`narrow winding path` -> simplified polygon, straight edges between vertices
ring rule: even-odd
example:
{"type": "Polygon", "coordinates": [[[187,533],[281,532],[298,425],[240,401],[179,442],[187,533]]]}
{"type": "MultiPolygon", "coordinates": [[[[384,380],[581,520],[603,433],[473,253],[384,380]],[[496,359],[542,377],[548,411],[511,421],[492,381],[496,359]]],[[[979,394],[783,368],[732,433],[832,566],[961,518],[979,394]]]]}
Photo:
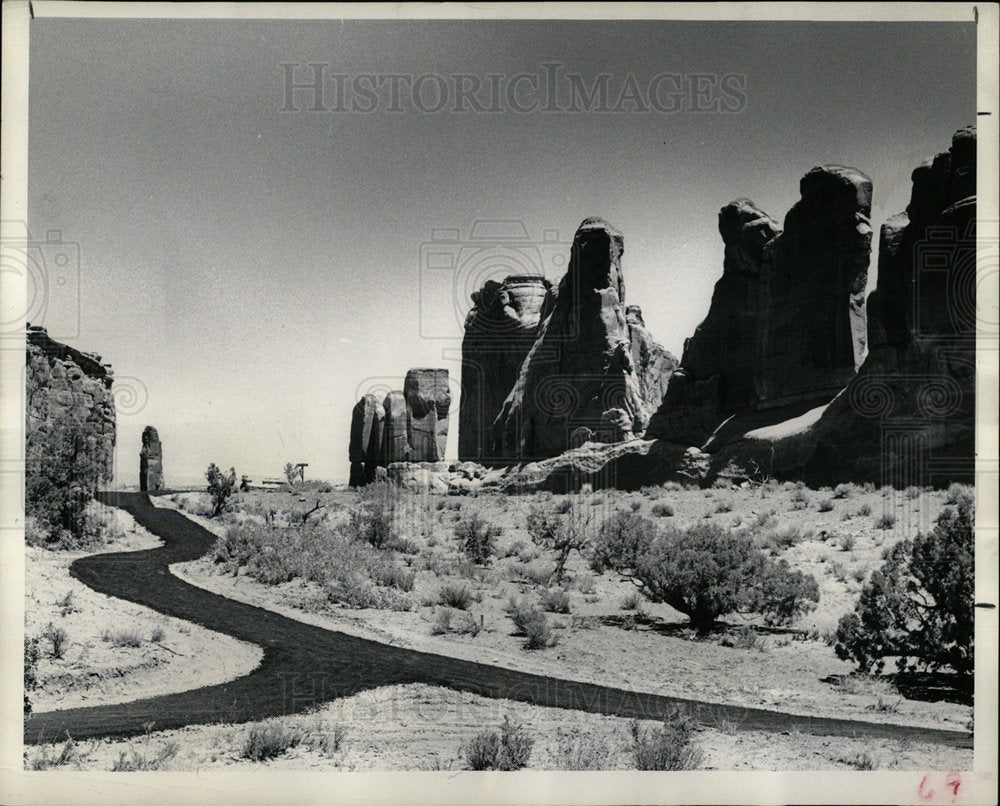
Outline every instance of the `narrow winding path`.
{"type": "Polygon", "coordinates": [[[192,724],[244,722],[301,711],[321,703],[390,684],[422,683],[491,697],[628,717],[659,718],[672,706],[679,706],[706,724],[732,719],[744,729],[805,732],[811,734],[916,740],[972,748],[972,738],[961,732],[795,715],[731,705],[719,705],[575,682],[386,645],[313,626],[197,588],[170,574],[168,565],[198,558],[208,551],[216,539],[212,534],[177,511],[154,507],[144,493],[103,493],[100,500],[130,512],[143,527],[164,540],[165,546],[147,551],[100,554],[78,559],[70,568],[71,574],[96,590],[261,646],[265,650],[261,665],[250,674],[227,683],[120,704],[54,711],[32,715],[24,725],[24,742],[52,741],[69,733],[76,739],[141,734],[146,723],[155,722],[157,731],[192,724]]]}

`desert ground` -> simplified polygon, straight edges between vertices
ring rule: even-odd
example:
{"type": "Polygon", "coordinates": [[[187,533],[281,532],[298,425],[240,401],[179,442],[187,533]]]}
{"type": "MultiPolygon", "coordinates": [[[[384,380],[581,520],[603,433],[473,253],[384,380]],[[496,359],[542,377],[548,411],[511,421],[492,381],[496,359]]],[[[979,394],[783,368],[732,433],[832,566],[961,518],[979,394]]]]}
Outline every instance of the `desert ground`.
{"type": "MultiPolygon", "coordinates": [[[[222,561],[225,534],[348,529],[358,493],[314,483],[282,491],[252,491],[232,496],[225,513],[213,517],[208,493],[194,491],[153,497],[155,505],[175,507],[221,537],[215,552],[199,560],[171,566],[171,572],[196,586],[326,628],[437,654],[623,688],[785,712],[963,731],[973,718],[970,699],[957,691],[932,691],[921,676],[859,676],[831,647],[837,620],[853,608],[863,583],[889,546],[929,528],[950,497],[947,491],[843,485],[834,490],[774,483],[704,489],[670,484],[637,492],[601,491],[574,496],[482,494],[462,497],[402,491],[394,506],[395,541],[378,551],[394,570],[389,581],[363,589],[380,593],[368,606],[345,606],[315,581],[272,571],[259,562],[222,561]],[[821,594],[818,607],[784,628],[767,628],[757,616],[728,616],[719,628],[700,636],[670,606],[647,602],[630,582],[609,571],[596,573],[578,552],[571,553],[561,585],[549,584],[555,558],[532,542],[525,525],[528,512],[569,507],[594,530],[609,513],[631,511],[680,528],[707,521],[751,531],[765,551],[816,578],[821,594]],[[508,615],[512,601],[536,604],[546,612],[554,640],[542,649],[528,649],[508,615]],[[500,527],[493,558],[476,565],[466,558],[455,528],[475,517],[500,527]]],[[[188,769],[261,763],[251,749],[251,731],[272,728],[287,735],[288,748],[263,762],[276,767],[358,769],[464,769],[463,750],[473,735],[509,717],[533,739],[528,769],[634,769],[635,744],[630,720],[496,700],[416,684],[393,686],[326,704],[315,713],[283,717],[263,724],[193,726],[125,741],[73,742],[65,737],[25,749],[28,768],[63,764],[84,769],[188,769]]],[[[94,592],[69,577],[67,569],[75,554],[28,548],[27,636],[42,634],[50,621],[68,633],[66,652],[58,659],[42,645],[38,689],[31,697],[36,710],[116,702],[233,679],[257,665],[259,649],[94,592]],[[139,634],[138,647],[108,637],[107,624],[139,634]]],[[[900,741],[757,733],[729,723],[694,727],[699,769],[971,769],[972,751],[900,741]]],[[[120,513],[106,550],[151,548],[158,542],[120,513]]],[[[262,549],[280,562],[281,545],[262,549]]]]}

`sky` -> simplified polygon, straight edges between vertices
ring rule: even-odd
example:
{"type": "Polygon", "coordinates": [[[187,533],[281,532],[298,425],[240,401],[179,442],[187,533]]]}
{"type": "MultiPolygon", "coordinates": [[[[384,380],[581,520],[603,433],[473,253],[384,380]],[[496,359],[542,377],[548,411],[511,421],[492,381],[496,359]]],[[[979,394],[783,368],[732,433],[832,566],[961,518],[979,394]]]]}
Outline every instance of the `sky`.
{"type": "Polygon", "coordinates": [[[149,423],[161,433],[167,485],[196,484],[210,461],[256,479],[281,476],[285,462],[308,462],[306,477],[346,481],[351,410],[361,393],[400,388],[408,367],[448,367],[454,390],[448,458],[456,456],[462,326],[471,292],[489,277],[539,269],[558,281],[577,225],[598,214],[624,233],[627,303],[640,305],[653,336],[676,355],[705,314],[722,268],[723,246],[717,230],[718,209],[734,198],[749,197],[780,222],[798,197],[798,179],[813,166],[832,163],[858,167],[874,179],[873,229],[907,206],[910,170],[947,146],[955,129],[975,121],[975,27],[970,23],[639,22],[66,20],[35,19],[30,32],[29,229],[33,240],[61,243],[74,261],[60,286],[50,281],[31,318],[58,339],[100,355],[115,367],[118,410],[117,482],[136,484],[141,431],[149,423]],[[323,65],[325,110],[315,110],[312,90],[287,91],[286,82],[307,83],[312,64],[323,65]],[[607,80],[609,112],[572,94],[573,74],[586,90],[607,80]],[[480,90],[457,101],[458,82],[480,90]],[[544,91],[555,74],[555,103],[544,91]]]}

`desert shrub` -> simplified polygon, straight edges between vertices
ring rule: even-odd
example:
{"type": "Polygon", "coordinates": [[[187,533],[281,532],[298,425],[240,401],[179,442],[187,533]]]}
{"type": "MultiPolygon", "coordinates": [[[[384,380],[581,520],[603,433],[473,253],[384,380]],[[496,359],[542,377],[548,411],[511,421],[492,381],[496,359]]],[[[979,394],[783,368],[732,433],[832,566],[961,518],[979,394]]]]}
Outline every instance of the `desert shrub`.
{"type": "Polygon", "coordinates": [[[619,512],[602,523],[594,542],[591,553],[591,567],[599,573],[607,568],[634,567],[637,558],[651,546],[657,534],[657,527],[648,518],[629,512],[619,512]]]}
{"type": "Polygon", "coordinates": [[[541,605],[544,610],[548,612],[566,614],[570,612],[570,600],[568,594],[564,591],[560,589],[553,589],[543,592],[541,599],[541,605]]]}
{"type": "Polygon", "coordinates": [[[42,771],[72,764],[78,765],[81,758],[77,745],[67,731],[67,739],[63,744],[57,756],[51,756],[47,747],[43,747],[39,755],[32,759],[29,766],[32,771],[42,771]]]}
{"type": "Polygon", "coordinates": [[[822,499],[818,504],[818,512],[829,512],[834,509],[834,505],[832,499],[822,499]]]}
{"type": "Polygon", "coordinates": [[[439,600],[440,604],[450,607],[462,610],[466,610],[473,601],[473,597],[472,593],[467,586],[450,583],[443,586],[439,591],[439,600]]]}
{"type": "Polygon", "coordinates": [[[110,643],[116,647],[129,647],[136,648],[141,646],[143,642],[143,638],[138,630],[134,628],[119,628],[111,629],[107,628],[102,631],[101,636],[102,640],[110,643]]]}
{"type": "Polygon", "coordinates": [[[214,463],[210,463],[205,475],[208,484],[207,490],[212,499],[213,509],[213,514],[217,516],[223,512],[227,500],[234,490],[236,483],[236,473],[234,468],[230,468],[229,473],[223,473],[214,463]]]}
{"type": "Polygon", "coordinates": [[[872,511],[871,505],[866,503],[859,507],[857,514],[859,516],[866,517],[871,515],[872,511]]]}
{"type": "Polygon", "coordinates": [[[347,535],[355,540],[367,543],[377,549],[388,547],[396,541],[397,537],[395,525],[397,507],[399,503],[399,491],[394,485],[386,481],[379,480],[360,489],[357,500],[350,510],[348,521],[345,527],[347,535]]]}
{"type": "Polygon", "coordinates": [[[431,628],[432,635],[440,635],[449,633],[452,626],[453,610],[446,608],[436,610],[435,618],[431,628]]]}
{"type": "Polygon", "coordinates": [[[733,532],[711,524],[702,524],[684,530],[671,528],[656,538],[641,552],[629,547],[617,556],[609,554],[609,567],[635,583],[651,601],[664,603],[689,616],[692,626],[699,631],[707,631],[719,616],[734,612],[760,612],[768,623],[783,624],[814,608],[819,599],[818,586],[813,578],[791,569],[786,561],[773,561],[766,557],[747,534],[733,532]]]}
{"type": "Polygon", "coordinates": [[[875,523],[876,528],[884,530],[892,529],[896,522],[896,518],[894,515],[886,513],[878,518],[875,523]]]}
{"type": "Polygon", "coordinates": [[[454,530],[455,536],[460,540],[463,550],[468,558],[473,562],[480,565],[488,564],[496,551],[496,543],[502,531],[499,527],[486,521],[476,514],[457,524],[454,530]]]}
{"type": "Polygon", "coordinates": [[[912,500],[921,496],[922,490],[919,486],[915,486],[911,485],[904,490],[904,495],[907,499],[912,500]]]}
{"type": "Polygon", "coordinates": [[[973,486],[957,483],[952,483],[947,490],[946,504],[953,505],[959,505],[964,503],[970,505],[974,504],[975,495],[973,486]]]}
{"type": "Polygon", "coordinates": [[[485,771],[489,770],[508,771],[523,769],[529,761],[534,742],[521,723],[512,722],[509,717],[505,717],[499,731],[493,730],[485,730],[472,737],[461,749],[470,770],[485,771]]]}
{"type": "Polygon", "coordinates": [[[574,578],[574,583],[578,591],[585,595],[592,594],[595,592],[596,588],[594,577],[586,573],[581,573],[574,578]]]}
{"type": "Polygon", "coordinates": [[[533,509],[528,515],[526,521],[527,528],[531,541],[543,549],[555,552],[556,560],[551,579],[556,583],[561,582],[569,555],[574,549],[581,554],[587,545],[587,535],[590,523],[590,517],[582,508],[572,506],[567,503],[563,506],[564,511],[548,513],[540,509],[533,509]]]}
{"type": "Polygon", "coordinates": [[[297,482],[301,480],[300,471],[290,462],[285,464],[283,471],[288,485],[288,486],[294,488],[297,482]]]}
{"type": "Polygon", "coordinates": [[[691,720],[677,709],[672,709],[660,727],[642,729],[637,721],[631,722],[631,730],[633,741],[633,753],[636,769],[646,771],[680,771],[697,769],[703,761],[703,752],[694,745],[694,726],[691,720]]]}
{"type": "MultiPolygon", "coordinates": [[[[419,554],[421,550],[421,546],[416,541],[403,537],[396,537],[389,547],[393,550],[403,554],[414,555],[419,554]]],[[[438,542],[432,537],[427,542],[427,546],[434,547],[438,542]]]]}
{"type": "Polygon", "coordinates": [[[29,693],[38,688],[37,667],[40,656],[39,639],[24,636],[24,674],[23,678],[24,684],[24,717],[29,716],[32,710],[29,693]]]}
{"type": "Polygon", "coordinates": [[[518,633],[524,635],[526,639],[524,647],[528,649],[542,649],[554,646],[559,640],[554,633],[544,612],[522,602],[518,602],[508,605],[508,613],[513,622],[518,633]]]}
{"type": "Polygon", "coordinates": [[[733,504],[731,500],[725,499],[719,501],[714,511],[717,514],[721,514],[731,512],[733,508],[733,504]]]}
{"type": "Polygon", "coordinates": [[[147,729],[145,746],[141,752],[135,748],[131,748],[131,758],[124,751],[120,752],[119,759],[113,763],[112,770],[116,772],[154,771],[162,769],[166,763],[175,757],[181,748],[177,742],[167,742],[154,754],[149,753],[149,734],[147,729]]]}
{"type": "Polygon", "coordinates": [[[857,491],[857,486],[852,483],[841,483],[834,488],[833,495],[834,499],[844,499],[852,497],[857,491]]]}
{"type": "Polygon", "coordinates": [[[42,633],[42,637],[49,642],[51,657],[59,659],[63,658],[68,645],[68,635],[65,629],[55,626],[51,621],[42,633]]]}
{"type": "Polygon", "coordinates": [[[790,548],[808,539],[812,536],[812,532],[808,531],[804,532],[797,527],[789,527],[783,530],[771,533],[767,542],[777,550],[782,550],[790,548]]]}
{"type": "Polygon", "coordinates": [[[651,509],[651,514],[658,517],[671,517],[675,514],[674,509],[670,504],[656,504],[651,509]]]}
{"type": "Polygon", "coordinates": [[[243,743],[240,754],[244,758],[259,762],[274,758],[301,743],[305,737],[304,732],[296,728],[288,726],[281,722],[274,722],[265,724],[255,724],[250,727],[243,743]]]}
{"type": "Polygon", "coordinates": [[[570,736],[561,736],[556,752],[556,765],[558,769],[572,771],[604,770],[610,768],[610,748],[605,738],[578,732],[570,736]]]}
{"type": "Polygon", "coordinates": [[[974,505],[963,501],[954,509],[944,508],[931,532],[897,544],[886,552],[886,563],[872,573],[863,588],[855,611],[842,617],[838,625],[835,650],[841,659],[856,661],[862,671],[881,670],[887,657],[896,657],[898,670],[922,668],[933,670],[948,666],[961,674],[971,674],[974,662],[974,505]]]}
{"type": "Polygon", "coordinates": [[[340,750],[344,743],[349,731],[347,726],[341,723],[335,723],[329,731],[322,719],[318,719],[309,734],[306,740],[311,748],[318,751],[328,757],[332,756],[340,750]]]}
{"type": "Polygon", "coordinates": [[[760,652],[767,652],[770,648],[768,642],[751,627],[747,625],[735,629],[728,637],[729,646],[740,649],[754,650],[760,652]]]}
{"type": "Polygon", "coordinates": [[[621,609],[629,611],[637,609],[642,600],[641,596],[636,590],[626,595],[622,600],[621,605],[621,609]]]}
{"type": "Polygon", "coordinates": [[[158,643],[164,640],[165,635],[165,631],[163,627],[157,626],[152,630],[150,640],[155,643],[158,643]]]}
{"type": "Polygon", "coordinates": [[[848,552],[852,551],[856,544],[856,539],[855,535],[849,533],[841,536],[840,539],[840,547],[843,551],[848,552]]]}
{"type": "Polygon", "coordinates": [[[389,557],[366,543],[358,542],[343,531],[328,530],[318,525],[297,525],[285,528],[249,523],[229,527],[224,537],[217,540],[210,555],[221,571],[234,574],[243,567],[249,576],[265,583],[298,578],[319,583],[328,600],[359,608],[370,607],[408,610],[410,601],[393,589],[412,588],[410,577],[412,572],[397,568],[389,557]]]}

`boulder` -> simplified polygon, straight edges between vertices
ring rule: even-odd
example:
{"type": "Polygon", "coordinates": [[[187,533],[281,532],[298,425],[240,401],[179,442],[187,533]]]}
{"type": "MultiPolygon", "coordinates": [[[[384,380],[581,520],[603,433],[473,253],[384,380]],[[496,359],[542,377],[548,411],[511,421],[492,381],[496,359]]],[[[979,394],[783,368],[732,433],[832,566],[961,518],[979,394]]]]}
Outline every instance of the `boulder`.
{"type": "Polygon", "coordinates": [[[462,384],[459,416],[458,455],[461,460],[480,461],[499,458],[494,450],[497,439],[494,433],[494,422],[516,381],[521,364],[534,342],[541,322],[553,301],[551,282],[540,276],[507,276],[502,282],[489,280],[472,297],[473,306],[466,318],[462,349],[462,384]]]}
{"type": "Polygon", "coordinates": [[[649,419],[632,356],[632,348],[625,312],[625,290],[621,267],[623,235],[600,218],[584,219],[575,235],[568,270],[560,282],[550,315],[541,323],[536,341],[522,363],[516,382],[495,422],[504,458],[514,461],[555,456],[571,447],[573,432],[580,428],[600,428],[604,411],[617,407],[627,413],[637,433],[643,432],[649,419]]]}
{"type": "Polygon", "coordinates": [[[140,491],[157,491],[163,489],[164,485],[162,463],[162,446],[156,429],[151,426],[146,426],[142,434],[142,444],[140,452],[140,464],[139,483],[140,491]]]}
{"type": "Polygon", "coordinates": [[[408,370],[404,383],[404,396],[407,409],[407,435],[409,447],[409,462],[436,462],[444,459],[447,441],[451,400],[447,369],[427,368],[418,368],[408,370]]]}

